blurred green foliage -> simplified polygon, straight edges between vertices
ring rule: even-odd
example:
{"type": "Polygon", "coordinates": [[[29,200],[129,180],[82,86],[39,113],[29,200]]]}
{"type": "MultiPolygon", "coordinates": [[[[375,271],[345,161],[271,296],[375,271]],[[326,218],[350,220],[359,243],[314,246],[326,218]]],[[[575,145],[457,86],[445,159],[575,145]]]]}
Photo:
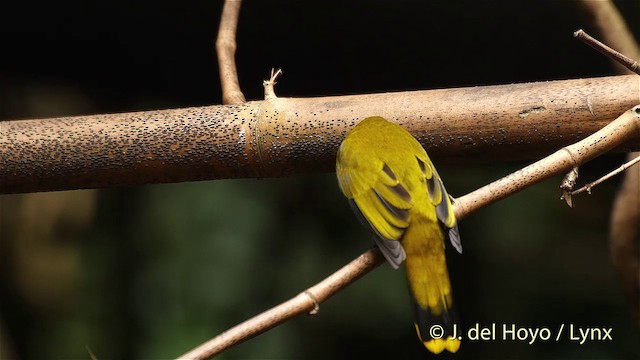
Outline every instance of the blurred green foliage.
{"type": "MultiPolygon", "coordinates": [[[[22,196],[0,196],[0,328],[4,353],[20,359],[87,359],[86,345],[101,359],[163,359],[175,357],[240,322],[295,295],[336,270],[371,246],[371,240],[340,194],[333,174],[313,174],[282,179],[234,180],[141,186],[98,191],[92,220],[81,225],[56,225],[49,235],[53,246],[73,246],[80,259],[61,304],[45,294],[31,299],[16,274],[31,265],[16,261],[16,250],[24,239],[16,235],[22,196]]],[[[590,22],[574,2],[542,1],[538,4],[505,1],[403,2],[374,1],[343,5],[337,3],[277,1],[244,3],[239,26],[238,67],[243,88],[250,99],[260,98],[260,81],[272,66],[283,66],[285,73],[277,88],[282,95],[301,96],[429,88],[603,75],[612,73],[606,59],[571,39],[572,31],[590,22]]],[[[460,224],[465,254],[450,253],[449,262],[456,302],[465,328],[492,323],[558,329],[561,324],[613,328],[613,341],[578,344],[565,340],[529,344],[517,341],[464,342],[458,358],[572,359],[640,359],[639,330],[631,319],[608,249],[608,221],[616,180],[597,187],[592,196],[578,196],[574,210],[559,201],[558,178],[544,182],[471,215],[460,224]]],[[[222,2],[69,3],[16,4],[13,18],[0,25],[0,34],[7,50],[0,60],[0,119],[8,119],[212,104],[220,99],[213,46],[222,2]]],[[[221,355],[223,359],[270,358],[423,358],[429,356],[415,336],[403,273],[383,265],[322,305],[317,316],[301,316],[221,355]]],[[[522,167],[524,163],[451,166],[434,159],[451,195],[459,196],[522,167]]],[[[581,181],[589,181],[623,161],[619,154],[600,158],[582,169],[581,181]]],[[[640,10],[637,2],[619,2],[630,20],[640,10]]],[[[69,196],[95,197],[95,193],[77,192],[69,196]]],[[[638,22],[629,22],[638,35],[638,22]]]]}

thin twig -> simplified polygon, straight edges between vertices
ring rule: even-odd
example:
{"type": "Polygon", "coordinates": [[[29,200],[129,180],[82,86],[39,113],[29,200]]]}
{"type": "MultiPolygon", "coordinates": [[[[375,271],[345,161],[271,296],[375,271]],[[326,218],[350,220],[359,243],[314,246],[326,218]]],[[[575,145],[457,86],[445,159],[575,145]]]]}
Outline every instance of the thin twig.
{"type": "MultiPolygon", "coordinates": [[[[631,30],[627,25],[624,18],[616,6],[613,0],[602,0],[598,1],[588,0],[581,0],[580,3],[589,14],[592,19],[592,28],[596,31],[602,42],[631,58],[640,60],[640,49],[631,30]]],[[[621,74],[634,73],[613,59],[614,64],[618,69],[617,73],[621,74]]],[[[628,14],[632,18],[636,19],[632,14],[628,14]]]]}
{"type": "Polygon", "coordinates": [[[587,184],[580,188],[576,190],[571,192],[571,195],[579,194],[586,191],[587,193],[591,194],[591,189],[599,184],[620,173],[624,171],[634,165],[640,162],[640,156],[638,156],[633,159],[620,166],[620,167],[597,180],[587,184]]]}
{"type": "Polygon", "coordinates": [[[277,84],[276,79],[283,73],[281,69],[276,70],[272,67],[269,80],[264,80],[263,82],[264,92],[264,96],[265,100],[269,100],[276,99],[277,97],[275,93],[275,84],[277,84]]]}
{"type": "Polygon", "coordinates": [[[216,46],[219,68],[219,72],[222,91],[222,98],[223,104],[238,104],[247,102],[240,88],[235,58],[236,46],[236,33],[238,20],[241,4],[241,0],[226,0],[223,9],[216,42],[216,46]]]}
{"type": "MultiPolygon", "coordinates": [[[[566,171],[612,149],[612,148],[640,135],[640,104],[624,113],[611,123],[590,136],[514,173],[485,186],[471,193],[456,199],[453,205],[456,218],[460,219],[481,208],[552,176],[566,171]]],[[[377,249],[371,249],[320,283],[290,300],[240,324],[184,355],[179,359],[206,359],[284,322],[302,313],[311,311],[314,307],[357,279],[382,263],[383,258],[377,249]],[[315,295],[310,298],[309,293],[315,295]]]]}
{"type": "Polygon", "coordinates": [[[611,48],[587,34],[587,33],[580,29],[574,33],[574,37],[575,37],[596,50],[613,60],[617,61],[619,63],[635,73],[640,75],[640,65],[638,62],[611,48]]]}

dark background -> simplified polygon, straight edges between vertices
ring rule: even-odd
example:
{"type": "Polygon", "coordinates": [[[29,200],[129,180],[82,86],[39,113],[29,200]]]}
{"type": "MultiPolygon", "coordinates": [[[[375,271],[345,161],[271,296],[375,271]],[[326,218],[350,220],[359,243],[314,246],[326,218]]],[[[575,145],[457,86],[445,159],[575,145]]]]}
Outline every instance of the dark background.
{"type": "MultiPolygon", "coordinates": [[[[368,248],[370,240],[339,192],[333,174],[312,174],[281,179],[217,181],[43,194],[0,196],[0,357],[22,359],[88,359],[87,345],[99,359],[173,358],[230,327],[294,295],[330,274],[368,248]]],[[[303,97],[510,83],[609,75],[615,73],[608,60],[571,37],[577,28],[592,29],[590,16],[575,1],[359,1],[347,3],[316,1],[245,1],[239,21],[237,61],[242,89],[249,100],[262,98],[262,81],[273,66],[285,70],[276,90],[280,96],[303,97]]],[[[0,120],[7,120],[218,104],[221,98],[214,45],[223,1],[113,1],[105,2],[63,1],[16,2],[0,11],[0,120]]],[[[580,195],[574,210],[559,202],[558,178],[535,186],[472,215],[460,224],[465,255],[452,254],[449,261],[456,302],[465,328],[494,323],[557,330],[561,324],[612,329],[613,341],[588,341],[584,346],[567,340],[529,343],[518,341],[463,342],[459,358],[563,359],[567,358],[638,359],[640,331],[631,318],[616,271],[611,265],[608,242],[608,218],[618,179],[597,187],[592,196],[580,195]]],[[[325,303],[316,317],[302,316],[226,352],[220,358],[425,358],[429,355],[415,336],[403,273],[384,265],[325,303]]],[[[486,165],[458,166],[436,163],[450,193],[457,197],[522,167],[524,163],[497,164],[488,159],[486,165]]],[[[623,162],[622,155],[607,155],[582,168],[581,181],[590,181],[623,162]]],[[[638,39],[640,2],[616,1],[638,39]]]]}

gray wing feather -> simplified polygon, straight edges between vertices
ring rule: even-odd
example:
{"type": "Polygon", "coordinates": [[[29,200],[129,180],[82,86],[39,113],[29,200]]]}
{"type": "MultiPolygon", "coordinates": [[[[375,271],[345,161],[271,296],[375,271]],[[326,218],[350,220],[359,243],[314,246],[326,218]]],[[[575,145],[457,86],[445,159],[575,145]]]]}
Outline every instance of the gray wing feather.
{"type": "Polygon", "coordinates": [[[362,223],[372,231],[374,235],[373,237],[375,242],[386,259],[394,269],[398,269],[402,262],[406,259],[406,255],[400,242],[396,240],[391,240],[384,237],[372,226],[371,226],[362,213],[353,199],[349,199],[349,203],[357,217],[362,223]]]}
{"type": "Polygon", "coordinates": [[[458,251],[461,255],[463,251],[462,248],[461,240],[457,224],[455,226],[449,229],[448,234],[449,239],[451,243],[457,251],[458,251]]]}
{"type": "Polygon", "coordinates": [[[386,259],[394,269],[398,269],[402,262],[406,259],[406,255],[402,246],[399,241],[385,239],[379,236],[374,236],[374,240],[377,245],[386,259]]]}
{"type": "MultiPolygon", "coordinates": [[[[453,227],[449,228],[445,224],[450,223],[451,209],[451,205],[450,198],[439,175],[436,170],[432,168],[433,172],[431,178],[426,177],[427,191],[429,196],[434,203],[436,198],[440,198],[440,202],[435,207],[437,217],[443,228],[448,230],[448,236],[451,243],[458,252],[462,254],[462,245],[457,223],[454,222],[453,227]]],[[[426,166],[420,159],[417,159],[420,166],[424,173],[426,166]]]]}

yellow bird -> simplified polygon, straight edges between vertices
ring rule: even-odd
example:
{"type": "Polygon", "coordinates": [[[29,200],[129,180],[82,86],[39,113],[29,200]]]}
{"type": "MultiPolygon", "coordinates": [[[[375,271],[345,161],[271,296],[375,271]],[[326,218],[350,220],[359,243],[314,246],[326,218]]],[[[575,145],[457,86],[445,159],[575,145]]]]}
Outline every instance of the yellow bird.
{"type": "Polygon", "coordinates": [[[415,326],[419,337],[429,351],[439,353],[446,349],[450,352],[456,352],[460,346],[460,339],[453,337],[454,326],[459,321],[453,308],[452,293],[445,257],[444,232],[458,252],[462,253],[460,237],[450,198],[440,177],[424,149],[412,135],[403,128],[380,117],[369,117],[357,124],[344,139],[338,151],[336,169],[339,186],[357,215],[373,232],[375,242],[392,267],[396,269],[406,260],[406,273],[415,310],[415,326]]]}

